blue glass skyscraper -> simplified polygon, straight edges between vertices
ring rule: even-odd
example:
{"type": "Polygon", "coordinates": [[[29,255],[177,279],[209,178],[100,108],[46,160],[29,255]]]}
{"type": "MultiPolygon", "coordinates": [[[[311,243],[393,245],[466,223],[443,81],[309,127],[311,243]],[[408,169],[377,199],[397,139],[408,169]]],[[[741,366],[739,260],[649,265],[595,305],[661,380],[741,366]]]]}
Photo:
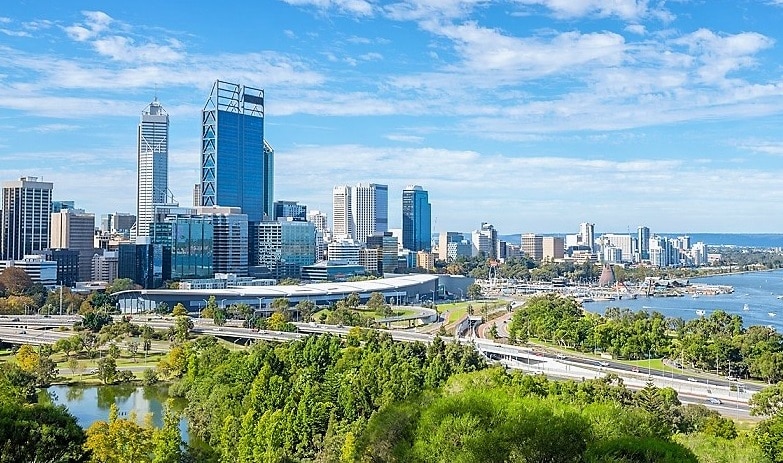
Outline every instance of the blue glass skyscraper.
{"type": "Polygon", "coordinates": [[[428,192],[418,185],[412,185],[407,187],[403,190],[402,203],[402,226],[403,224],[402,233],[403,247],[412,251],[431,250],[431,206],[428,200],[428,192]]]}
{"type": "Polygon", "coordinates": [[[264,90],[216,80],[202,112],[201,180],[201,206],[213,206],[240,207],[250,222],[261,222],[265,215],[271,217],[273,213],[273,167],[274,149],[264,141],[264,90]]]}

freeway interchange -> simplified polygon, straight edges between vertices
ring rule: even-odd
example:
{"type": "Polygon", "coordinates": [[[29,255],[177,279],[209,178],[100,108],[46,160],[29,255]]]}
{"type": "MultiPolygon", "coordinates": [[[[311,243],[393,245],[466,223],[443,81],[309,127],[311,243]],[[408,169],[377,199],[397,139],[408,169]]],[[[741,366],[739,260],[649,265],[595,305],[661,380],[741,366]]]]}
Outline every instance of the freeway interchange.
{"type": "MultiPolygon", "coordinates": [[[[685,403],[701,403],[728,415],[744,418],[749,416],[748,400],[760,387],[746,385],[739,387],[738,383],[720,379],[695,378],[684,373],[661,374],[653,370],[649,371],[611,360],[589,358],[558,351],[505,344],[471,335],[466,337],[440,337],[446,342],[470,343],[492,363],[501,364],[508,368],[517,369],[554,378],[577,380],[591,378],[598,378],[610,373],[616,375],[631,389],[640,389],[650,382],[659,387],[671,387],[678,391],[681,401],[685,403]]],[[[71,327],[82,319],[77,316],[2,316],[0,320],[0,341],[11,344],[54,344],[57,340],[73,336],[73,331],[60,331],[65,327],[71,327]]],[[[294,323],[298,332],[284,332],[243,328],[233,321],[218,327],[210,319],[194,319],[193,333],[237,340],[260,340],[276,342],[285,342],[299,339],[314,334],[347,335],[351,327],[313,323],[294,323]]],[[[410,330],[380,330],[390,335],[394,341],[431,343],[435,336],[410,330]]],[[[168,329],[174,325],[174,319],[165,317],[137,315],[130,319],[132,323],[149,326],[155,329],[168,329]]]]}

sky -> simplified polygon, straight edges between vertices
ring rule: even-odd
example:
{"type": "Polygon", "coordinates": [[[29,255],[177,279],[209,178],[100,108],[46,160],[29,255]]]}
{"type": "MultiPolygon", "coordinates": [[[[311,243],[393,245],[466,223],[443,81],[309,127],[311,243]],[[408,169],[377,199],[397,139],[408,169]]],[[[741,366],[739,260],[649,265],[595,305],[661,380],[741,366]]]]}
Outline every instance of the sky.
{"type": "Polygon", "coordinates": [[[621,232],[646,224],[654,232],[781,232],[783,224],[783,0],[677,0],[306,0],[126,2],[117,0],[52,2],[5,0],[0,5],[0,180],[37,176],[54,183],[54,199],[71,201],[97,216],[114,211],[136,213],[136,132],[141,112],[156,95],[170,116],[169,186],[177,202],[190,207],[193,186],[199,179],[200,112],[216,78],[265,89],[265,138],[275,149],[275,200],[295,200],[331,215],[331,188],[337,184],[388,183],[390,228],[401,227],[401,190],[414,183],[429,191],[434,231],[470,231],[489,221],[502,233],[577,233],[580,222],[595,222],[596,233],[621,232]]]}

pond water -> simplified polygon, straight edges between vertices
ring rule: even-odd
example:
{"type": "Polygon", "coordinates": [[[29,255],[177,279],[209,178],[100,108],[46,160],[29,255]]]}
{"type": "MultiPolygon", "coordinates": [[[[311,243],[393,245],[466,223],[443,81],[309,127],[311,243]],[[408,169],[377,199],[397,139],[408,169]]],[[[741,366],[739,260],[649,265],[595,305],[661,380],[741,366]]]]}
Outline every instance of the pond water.
{"type": "MultiPolygon", "coordinates": [[[[127,418],[131,412],[135,412],[139,423],[142,424],[147,414],[151,414],[155,427],[162,427],[163,405],[169,397],[167,386],[106,385],[98,386],[77,386],[55,385],[41,391],[40,400],[65,405],[76,418],[79,425],[85,429],[95,422],[101,420],[108,420],[110,405],[117,404],[120,418],[127,418]]],[[[184,441],[188,441],[187,422],[183,417],[180,421],[180,430],[184,441]]],[[[184,399],[176,399],[173,403],[176,410],[183,411],[185,404],[184,399]]]]}

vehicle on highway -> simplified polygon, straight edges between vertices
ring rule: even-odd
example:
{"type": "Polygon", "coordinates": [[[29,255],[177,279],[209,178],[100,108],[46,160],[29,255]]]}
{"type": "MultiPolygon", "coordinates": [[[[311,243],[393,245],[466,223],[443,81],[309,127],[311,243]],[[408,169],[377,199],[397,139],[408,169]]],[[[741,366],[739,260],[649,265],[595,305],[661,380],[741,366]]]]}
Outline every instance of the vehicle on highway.
{"type": "Polygon", "coordinates": [[[738,378],[731,376],[727,376],[726,380],[727,379],[729,381],[738,381],[738,378]]]}
{"type": "Polygon", "coordinates": [[[688,376],[687,381],[692,382],[698,382],[695,378],[691,377],[689,377],[688,376]]]}
{"type": "Polygon", "coordinates": [[[718,404],[722,404],[722,401],[719,399],[715,397],[708,397],[706,400],[708,403],[717,405],[718,404]]]}
{"type": "Polygon", "coordinates": [[[565,359],[567,358],[566,355],[562,354],[563,353],[558,353],[557,355],[556,353],[556,358],[559,359],[565,359]]]}
{"type": "Polygon", "coordinates": [[[609,365],[609,363],[605,361],[599,361],[598,364],[599,366],[604,367],[608,367],[609,365]]]}
{"type": "Polygon", "coordinates": [[[632,369],[632,372],[637,373],[639,373],[639,367],[634,366],[632,369]]]}

